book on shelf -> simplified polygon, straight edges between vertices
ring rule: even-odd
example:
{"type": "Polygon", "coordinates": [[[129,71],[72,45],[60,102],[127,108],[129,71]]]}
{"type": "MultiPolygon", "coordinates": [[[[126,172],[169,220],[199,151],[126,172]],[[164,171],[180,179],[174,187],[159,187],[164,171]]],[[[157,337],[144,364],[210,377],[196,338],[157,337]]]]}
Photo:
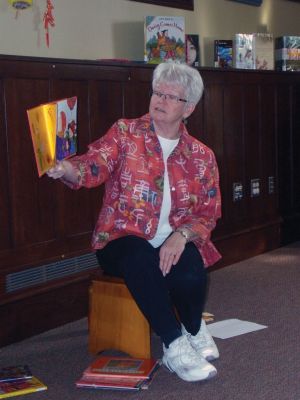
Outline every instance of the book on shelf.
{"type": "Polygon", "coordinates": [[[9,366],[0,368],[0,383],[5,382],[21,380],[28,379],[32,378],[32,374],[30,368],[26,365],[16,365],[14,366],[9,366]]]}
{"type": "Polygon", "coordinates": [[[144,22],[144,61],[148,63],[158,64],[164,61],[171,60],[177,60],[181,62],[185,62],[185,19],[181,16],[146,16],[144,22]]]}
{"type": "Polygon", "coordinates": [[[217,67],[223,68],[232,67],[233,63],[233,55],[232,57],[233,49],[233,41],[231,40],[222,40],[218,39],[220,40],[214,40],[214,66],[217,67]]]}
{"type": "Polygon", "coordinates": [[[34,376],[30,379],[18,380],[14,381],[0,382],[0,399],[12,397],[26,394],[41,391],[47,390],[47,386],[34,376]]]}
{"type": "Polygon", "coordinates": [[[300,71],[300,36],[282,36],[275,39],[275,66],[276,70],[285,71],[300,71]]]}
{"type": "Polygon", "coordinates": [[[46,103],[27,110],[27,113],[35,158],[39,177],[46,173],[51,167],[55,166],[57,160],[62,160],[70,157],[77,153],[77,96],[67,98],[46,103]]]}
{"type": "Polygon", "coordinates": [[[247,69],[253,69],[274,70],[274,44],[273,35],[268,33],[253,33],[251,34],[236,34],[234,42],[234,65],[236,68],[247,69]]]}
{"type": "Polygon", "coordinates": [[[153,359],[142,359],[125,357],[111,356],[101,356],[91,363],[89,367],[85,369],[80,379],[76,381],[76,387],[80,388],[113,389],[136,390],[147,389],[155,373],[158,369],[161,361],[153,359]]]}
{"type": "Polygon", "coordinates": [[[198,67],[200,66],[200,54],[199,35],[197,34],[186,34],[185,37],[185,43],[186,59],[186,63],[191,66],[198,67]]]}
{"type": "Polygon", "coordinates": [[[293,72],[298,71],[299,73],[300,69],[300,59],[298,60],[276,60],[275,63],[276,70],[281,71],[293,72]]]}

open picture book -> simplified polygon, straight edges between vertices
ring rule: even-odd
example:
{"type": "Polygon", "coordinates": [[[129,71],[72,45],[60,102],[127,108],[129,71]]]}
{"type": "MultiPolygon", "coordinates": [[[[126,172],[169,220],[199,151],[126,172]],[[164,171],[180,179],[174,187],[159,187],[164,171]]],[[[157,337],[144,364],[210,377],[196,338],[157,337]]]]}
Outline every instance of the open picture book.
{"type": "Polygon", "coordinates": [[[55,166],[56,162],[73,156],[77,151],[77,96],[54,101],[37,106],[28,110],[27,113],[35,158],[39,177],[46,173],[51,167],[55,166]]]}

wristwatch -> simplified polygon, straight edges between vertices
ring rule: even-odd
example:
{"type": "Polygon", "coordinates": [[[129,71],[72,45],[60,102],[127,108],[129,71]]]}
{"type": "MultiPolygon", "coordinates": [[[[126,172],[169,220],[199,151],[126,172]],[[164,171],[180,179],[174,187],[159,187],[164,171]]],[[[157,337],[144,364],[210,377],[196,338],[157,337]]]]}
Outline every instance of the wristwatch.
{"type": "Polygon", "coordinates": [[[181,228],[176,229],[176,232],[179,232],[186,240],[188,243],[189,237],[189,235],[187,231],[181,228]]]}

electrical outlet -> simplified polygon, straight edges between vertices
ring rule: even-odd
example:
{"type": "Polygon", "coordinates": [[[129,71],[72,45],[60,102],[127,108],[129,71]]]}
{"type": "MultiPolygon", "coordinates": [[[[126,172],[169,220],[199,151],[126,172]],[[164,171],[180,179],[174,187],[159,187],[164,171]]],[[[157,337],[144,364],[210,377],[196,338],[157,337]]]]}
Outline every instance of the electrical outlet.
{"type": "Polygon", "coordinates": [[[275,177],[273,176],[269,176],[268,179],[268,192],[269,194],[273,194],[275,191],[275,177]]]}
{"type": "Polygon", "coordinates": [[[258,197],[260,194],[260,179],[256,178],[257,179],[251,179],[251,183],[250,188],[251,197],[258,197]]]}
{"type": "Polygon", "coordinates": [[[243,186],[241,182],[237,182],[233,183],[233,202],[235,202],[241,200],[243,197],[243,186]]]}

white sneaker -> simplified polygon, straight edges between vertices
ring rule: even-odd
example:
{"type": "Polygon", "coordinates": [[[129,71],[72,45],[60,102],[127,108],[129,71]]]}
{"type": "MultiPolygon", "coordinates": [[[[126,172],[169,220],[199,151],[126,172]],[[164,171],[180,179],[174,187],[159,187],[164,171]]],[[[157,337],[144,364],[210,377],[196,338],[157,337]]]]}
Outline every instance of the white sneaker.
{"type": "Polygon", "coordinates": [[[197,381],[209,379],[216,375],[217,371],[214,366],[213,366],[202,357],[199,356],[192,347],[186,335],[182,335],[171,343],[167,349],[163,344],[163,350],[164,354],[162,360],[163,364],[171,371],[176,373],[180,378],[186,381],[197,381]]]}
{"type": "Polygon", "coordinates": [[[202,318],[200,329],[198,333],[194,336],[188,333],[182,324],[182,332],[188,339],[190,343],[193,348],[200,356],[204,358],[208,361],[212,361],[219,358],[219,352],[217,347],[210,333],[207,328],[205,321],[202,318]]]}

